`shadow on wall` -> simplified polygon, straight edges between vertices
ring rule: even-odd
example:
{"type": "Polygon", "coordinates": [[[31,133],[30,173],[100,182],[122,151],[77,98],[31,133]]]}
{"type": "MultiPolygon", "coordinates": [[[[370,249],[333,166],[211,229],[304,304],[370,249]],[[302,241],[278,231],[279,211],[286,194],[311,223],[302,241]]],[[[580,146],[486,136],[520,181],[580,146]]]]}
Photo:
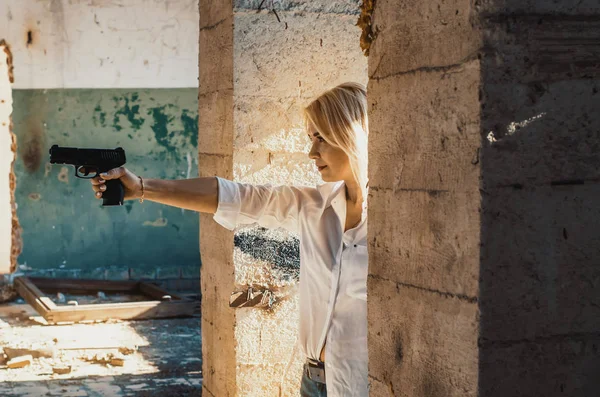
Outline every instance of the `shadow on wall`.
{"type": "Polygon", "coordinates": [[[494,17],[483,22],[494,41],[485,44],[487,53],[482,59],[482,191],[480,299],[480,358],[479,393],[483,396],[588,396],[597,394],[600,387],[600,266],[600,237],[597,226],[600,222],[600,111],[600,48],[598,44],[598,26],[573,18],[533,16],[494,17]],[[585,40],[595,35],[596,41],[585,40]]]}
{"type": "Polygon", "coordinates": [[[19,258],[20,270],[45,276],[119,279],[124,278],[161,278],[198,277],[200,264],[198,243],[199,218],[196,213],[148,202],[140,203],[129,200],[123,207],[101,208],[101,200],[95,200],[88,181],[76,179],[74,167],[48,164],[48,148],[53,144],[70,147],[114,148],[120,146],[126,150],[127,167],[137,174],[149,177],[173,179],[198,176],[197,151],[198,140],[197,88],[185,89],[146,89],[142,90],[100,89],[15,90],[13,118],[19,149],[15,170],[17,181],[16,198],[19,218],[23,227],[23,252],[19,258]]]}

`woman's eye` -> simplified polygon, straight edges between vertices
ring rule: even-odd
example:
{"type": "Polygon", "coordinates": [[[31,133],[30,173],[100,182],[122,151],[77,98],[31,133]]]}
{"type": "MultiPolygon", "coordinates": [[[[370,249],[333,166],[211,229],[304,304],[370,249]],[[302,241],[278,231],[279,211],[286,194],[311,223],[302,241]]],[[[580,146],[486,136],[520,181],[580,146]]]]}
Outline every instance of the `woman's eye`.
{"type": "Polygon", "coordinates": [[[319,142],[325,142],[324,138],[320,137],[318,137],[319,142]]]}

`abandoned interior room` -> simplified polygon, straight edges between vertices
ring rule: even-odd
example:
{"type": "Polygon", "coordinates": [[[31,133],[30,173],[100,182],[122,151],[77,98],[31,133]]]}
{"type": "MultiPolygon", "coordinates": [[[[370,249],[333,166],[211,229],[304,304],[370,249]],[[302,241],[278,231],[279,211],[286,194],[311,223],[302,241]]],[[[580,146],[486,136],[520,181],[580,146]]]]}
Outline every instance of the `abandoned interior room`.
{"type": "MultiPolygon", "coordinates": [[[[0,0],[0,397],[73,396],[364,397],[587,397],[600,395],[600,3],[595,0],[19,0],[0,0]],[[331,264],[331,297],[321,303],[328,320],[316,357],[308,357],[302,345],[305,263],[316,258],[302,250],[305,234],[256,222],[223,227],[224,178],[236,186],[306,186],[320,193],[328,180],[314,147],[321,138],[305,120],[307,105],[325,91],[351,81],[366,89],[368,182],[354,231],[364,226],[364,272],[353,274],[343,253],[353,248],[346,240],[336,241],[340,265],[331,264]],[[332,329],[345,291],[341,273],[364,283],[364,343],[368,351],[368,368],[343,380],[334,360],[354,350],[350,342],[340,354],[332,329]],[[152,181],[215,180],[219,187],[217,215],[153,199],[152,181]],[[141,197],[128,195],[124,177],[101,182],[118,189],[94,198],[99,173],[123,166],[139,178],[141,197]],[[306,379],[319,386],[320,394],[307,394],[306,379]],[[360,392],[352,385],[362,375],[367,386],[360,392]]],[[[347,182],[343,218],[350,219],[350,188],[347,182]]],[[[325,203],[339,216],[334,199],[325,203]]],[[[362,313],[358,305],[345,309],[362,313]]]]}

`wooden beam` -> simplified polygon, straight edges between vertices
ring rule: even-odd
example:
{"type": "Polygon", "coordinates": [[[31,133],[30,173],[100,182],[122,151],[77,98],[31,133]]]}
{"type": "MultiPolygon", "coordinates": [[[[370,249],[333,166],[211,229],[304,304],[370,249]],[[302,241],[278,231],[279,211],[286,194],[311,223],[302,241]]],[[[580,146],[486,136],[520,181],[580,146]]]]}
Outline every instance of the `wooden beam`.
{"type": "Polygon", "coordinates": [[[139,288],[139,282],[135,281],[109,280],[70,279],[36,278],[31,277],[31,282],[41,289],[51,292],[58,292],[74,294],[84,294],[95,293],[99,291],[111,293],[119,292],[128,293],[132,293],[139,288]]]}
{"type": "Polygon", "coordinates": [[[15,286],[20,295],[47,321],[51,323],[97,320],[120,319],[125,320],[187,316],[192,316],[199,302],[181,298],[152,284],[126,281],[88,280],[66,279],[54,279],[18,277],[15,281],[15,286]],[[135,293],[146,295],[152,300],[137,302],[94,304],[75,306],[58,306],[39,289],[58,290],[68,293],[75,290],[84,293],[96,292],[100,290],[112,292],[135,293]],[[155,300],[166,295],[171,295],[172,301],[155,300]]]}
{"type": "Polygon", "coordinates": [[[20,296],[40,314],[44,317],[52,310],[56,308],[56,305],[48,298],[34,285],[25,277],[17,277],[14,281],[15,287],[20,296]]]}
{"type": "Polygon", "coordinates": [[[191,301],[171,302],[151,301],[144,301],[144,302],[86,305],[70,307],[60,307],[48,313],[47,322],[72,322],[94,320],[98,320],[102,321],[111,319],[132,320],[136,320],[152,318],[162,318],[186,316],[192,316],[194,312],[197,302],[191,301]]]}

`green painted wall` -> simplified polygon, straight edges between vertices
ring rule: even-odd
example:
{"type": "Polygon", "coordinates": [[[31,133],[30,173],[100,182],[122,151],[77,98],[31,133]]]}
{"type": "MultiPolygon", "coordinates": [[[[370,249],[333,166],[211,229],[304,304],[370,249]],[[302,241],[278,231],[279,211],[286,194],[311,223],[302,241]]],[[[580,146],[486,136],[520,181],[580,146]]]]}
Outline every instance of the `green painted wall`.
{"type": "Polygon", "coordinates": [[[181,267],[185,277],[198,277],[200,264],[199,247],[199,216],[195,213],[148,202],[141,203],[130,201],[121,207],[101,207],[101,201],[94,198],[89,181],[75,178],[75,168],[48,164],[48,149],[52,144],[90,148],[114,148],[120,146],[126,150],[128,169],[142,176],[173,179],[197,176],[197,133],[198,112],[197,89],[92,90],[57,90],[14,90],[13,130],[17,137],[18,155],[15,170],[17,181],[16,197],[24,244],[18,263],[40,274],[55,276],[107,278],[126,278],[128,268],[134,268],[134,277],[177,277],[181,267]]]}

